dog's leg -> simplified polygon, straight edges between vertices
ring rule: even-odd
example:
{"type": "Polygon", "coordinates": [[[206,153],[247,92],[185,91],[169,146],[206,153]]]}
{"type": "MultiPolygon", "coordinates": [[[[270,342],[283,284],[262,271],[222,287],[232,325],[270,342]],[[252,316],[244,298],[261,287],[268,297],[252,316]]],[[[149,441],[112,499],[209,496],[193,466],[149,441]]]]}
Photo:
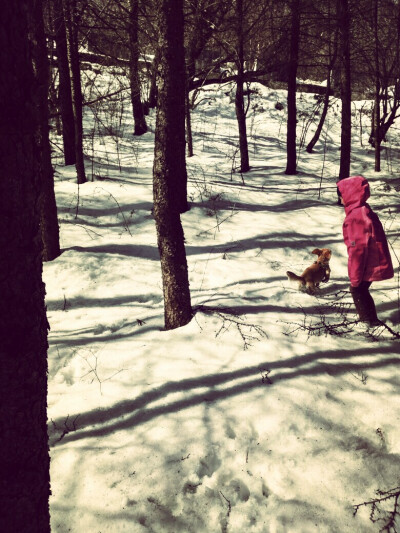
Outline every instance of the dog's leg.
{"type": "Polygon", "coordinates": [[[306,284],[307,291],[311,294],[314,294],[315,292],[315,285],[313,281],[308,281],[306,284]]]}

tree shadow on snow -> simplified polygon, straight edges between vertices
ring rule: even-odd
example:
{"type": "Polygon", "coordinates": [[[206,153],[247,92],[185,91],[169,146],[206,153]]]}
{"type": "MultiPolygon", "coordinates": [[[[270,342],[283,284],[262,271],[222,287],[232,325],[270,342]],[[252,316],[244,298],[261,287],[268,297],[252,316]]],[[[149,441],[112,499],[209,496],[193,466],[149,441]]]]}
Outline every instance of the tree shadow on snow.
{"type": "MultiPolygon", "coordinates": [[[[291,358],[281,361],[264,361],[257,365],[246,367],[238,370],[169,382],[157,388],[150,390],[131,400],[124,400],[109,408],[71,415],[70,419],[77,419],[77,430],[66,434],[61,442],[69,442],[87,438],[93,438],[108,435],[118,431],[129,430],[152,419],[205,403],[225,400],[265,386],[260,379],[260,373],[263,368],[268,368],[272,383],[283,382],[302,377],[310,377],[325,374],[332,376],[339,376],[349,372],[355,373],[371,369],[385,368],[392,365],[396,367],[400,364],[400,356],[392,355],[396,348],[382,345],[352,350],[325,350],[291,358]],[[179,393],[185,394],[183,398],[168,402],[168,395],[179,393]],[[364,356],[381,356],[367,362],[364,356]],[[162,405],[151,407],[152,402],[162,401],[162,405]],[[206,389],[199,392],[195,393],[195,389],[206,389]],[[363,359],[357,363],[357,358],[363,359]]],[[[58,435],[54,435],[54,431],[49,425],[49,435],[54,438],[52,445],[56,444],[58,435]]],[[[52,423],[61,428],[65,419],[57,419],[52,423]]]]}

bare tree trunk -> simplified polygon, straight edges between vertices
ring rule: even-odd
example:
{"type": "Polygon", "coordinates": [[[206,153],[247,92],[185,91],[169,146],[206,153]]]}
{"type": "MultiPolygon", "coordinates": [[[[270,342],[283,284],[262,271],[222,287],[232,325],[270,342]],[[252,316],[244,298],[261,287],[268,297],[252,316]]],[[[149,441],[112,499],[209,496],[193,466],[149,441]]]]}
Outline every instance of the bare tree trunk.
{"type": "MultiPolygon", "coordinates": [[[[188,157],[194,156],[193,145],[192,124],[191,119],[190,92],[191,85],[196,75],[196,52],[194,39],[196,39],[196,32],[195,32],[186,48],[186,84],[185,93],[186,131],[186,135],[187,151],[188,157]]],[[[201,9],[201,4],[197,6],[201,9]]]]}
{"type": "Polygon", "coordinates": [[[186,133],[187,153],[188,157],[193,157],[194,154],[193,149],[193,141],[191,121],[191,117],[190,102],[188,84],[188,79],[186,79],[185,92],[185,104],[186,126],[186,133]]]}
{"type": "MultiPolygon", "coordinates": [[[[319,123],[313,137],[307,146],[306,150],[308,153],[312,153],[313,148],[318,141],[323,128],[328,111],[330,98],[332,72],[336,61],[337,55],[337,38],[338,34],[337,27],[336,25],[333,42],[333,55],[332,52],[332,47],[330,37],[328,46],[329,50],[329,63],[327,71],[327,83],[326,92],[324,96],[323,110],[322,111],[319,123]]],[[[330,1],[328,5],[329,13],[329,29],[331,26],[331,18],[330,1]]]]}
{"type": "Polygon", "coordinates": [[[380,173],[381,167],[381,159],[380,155],[381,149],[380,126],[380,79],[379,56],[379,46],[378,31],[379,15],[378,0],[375,0],[374,5],[374,32],[375,48],[374,52],[375,72],[375,87],[374,110],[374,140],[375,162],[375,171],[380,173]]]}
{"type": "Polygon", "coordinates": [[[67,41],[67,49],[71,86],[72,105],[74,117],[75,147],[75,151],[77,176],[77,182],[81,184],[86,182],[83,149],[83,134],[82,111],[82,98],[79,55],[78,44],[77,0],[63,0],[63,10],[67,41]]]}
{"type": "Polygon", "coordinates": [[[330,93],[331,82],[330,81],[331,73],[329,73],[328,78],[327,84],[326,91],[324,98],[323,108],[318,125],[313,137],[310,141],[306,148],[306,151],[311,154],[315,145],[318,141],[323,128],[329,107],[330,93]]]}
{"type": "Polygon", "coordinates": [[[48,122],[49,118],[48,107],[49,70],[43,20],[43,5],[42,0],[32,0],[33,7],[29,15],[30,32],[29,36],[32,43],[34,67],[38,90],[34,96],[40,122],[37,140],[39,144],[42,158],[40,167],[41,181],[40,208],[40,227],[43,247],[42,256],[44,261],[51,261],[60,255],[59,232],[56,201],[54,187],[54,177],[51,159],[51,151],[49,139],[49,129],[48,122]]]}
{"type": "Polygon", "coordinates": [[[138,30],[139,0],[130,0],[130,13],[129,36],[130,53],[129,66],[130,78],[131,98],[134,122],[134,135],[141,135],[147,132],[147,126],[144,112],[144,108],[141,99],[141,85],[139,73],[139,55],[138,30]]]}
{"type": "Polygon", "coordinates": [[[37,89],[32,67],[31,47],[29,43],[27,14],[33,10],[32,0],[15,0],[3,3],[0,24],[0,71],[5,74],[0,81],[0,167],[2,173],[0,183],[0,276],[0,429],[0,514],[1,532],[50,533],[49,501],[50,489],[46,407],[47,403],[47,323],[44,298],[45,291],[42,279],[41,242],[39,228],[39,202],[41,153],[36,141],[40,128],[37,111],[32,96],[37,89]]]}
{"type": "Polygon", "coordinates": [[[237,35],[237,78],[235,100],[235,110],[238,123],[240,158],[241,159],[240,172],[244,173],[250,171],[247,136],[246,119],[246,114],[244,106],[244,91],[243,87],[244,81],[244,43],[243,20],[243,0],[236,0],[236,13],[237,35]]]}
{"type": "Polygon", "coordinates": [[[157,47],[154,57],[151,69],[150,89],[149,92],[148,107],[151,109],[155,108],[157,104],[157,92],[158,94],[157,85],[157,73],[160,60],[160,51],[157,47]]]}
{"type": "Polygon", "coordinates": [[[172,329],[185,325],[191,320],[192,315],[184,237],[180,216],[184,176],[182,176],[182,162],[185,158],[185,67],[183,43],[183,0],[162,0],[158,16],[159,20],[159,40],[161,55],[158,76],[158,95],[156,125],[154,166],[153,170],[154,182],[154,214],[157,232],[163,282],[165,321],[165,329],[172,329]]]}
{"type": "Polygon", "coordinates": [[[75,164],[76,160],[75,147],[75,132],[74,117],[72,105],[71,87],[68,60],[66,34],[63,11],[62,0],[53,0],[53,14],[54,20],[57,61],[59,77],[59,104],[61,113],[64,156],[65,165],[70,165],[75,164]]]}
{"type": "Polygon", "coordinates": [[[349,11],[348,0],[338,0],[338,19],[339,29],[340,63],[341,72],[340,77],[340,88],[342,105],[341,128],[341,153],[340,160],[339,179],[344,179],[350,175],[351,143],[351,74],[350,51],[350,15],[349,11]]]}
{"type": "Polygon", "coordinates": [[[296,98],[296,83],[298,62],[300,31],[300,0],[291,0],[291,14],[292,18],[291,25],[290,50],[288,81],[288,90],[287,103],[288,107],[287,128],[287,164],[285,173],[289,175],[297,173],[296,128],[297,119],[296,98]]]}

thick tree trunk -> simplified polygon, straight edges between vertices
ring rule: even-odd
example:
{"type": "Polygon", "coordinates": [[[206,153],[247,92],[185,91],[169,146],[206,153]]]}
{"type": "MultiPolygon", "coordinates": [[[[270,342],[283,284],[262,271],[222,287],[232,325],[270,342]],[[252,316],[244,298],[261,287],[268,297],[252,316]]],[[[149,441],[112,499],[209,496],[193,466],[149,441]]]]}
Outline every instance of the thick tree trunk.
{"type": "Polygon", "coordinates": [[[296,83],[298,64],[299,45],[300,33],[300,0],[292,0],[291,5],[291,15],[292,17],[291,24],[290,50],[288,80],[288,89],[287,104],[288,108],[287,127],[287,164],[285,172],[287,175],[296,174],[297,164],[296,137],[297,110],[296,105],[296,83]]]}
{"type": "Polygon", "coordinates": [[[339,45],[340,49],[340,89],[342,105],[341,126],[341,151],[340,160],[339,179],[344,179],[350,175],[351,143],[351,74],[350,51],[350,15],[349,11],[348,0],[338,0],[339,45]]]}
{"type": "Polygon", "coordinates": [[[244,81],[244,43],[243,20],[243,0],[236,0],[236,12],[237,34],[237,78],[235,100],[235,110],[238,123],[239,137],[239,145],[241,165],[240,166],[240,172],[244,173],[250,170],[247,138],[246,117],[244,102],[244,91],[243,87],[244,81]]]}
{"type": "Polygon", "coordinates": [[[76,169],[77,171],[77,182],[81,184],[86,182],[83,149],[83,134],[82,111],[82,98],[79,55],[78,44],[78,34],[76,4],[76,0],[63,0],[63,8],[65,27],[66,31],[67,49],[71,87],[72,104],[74,119],[76,169]]]}
{"type": "Polygon", "coordinates": [[[182,174],[182,162],[185,158],[185,68],[183,44],[183,0],[162,0],[159,15],[159,33],[161,56],[158,79],[158,96],[155,141],[155,152],[153,173],[154,177],[154,214],[157,232],[163,282],[165,321],[165,329],[173,329],[184,325],[190,321],[192,315],[183,229],[180,220],[182,193],[185,178],[182,174]]]}
{"type": "Polygon", "coordinates": [[[64,156],[65,165],[72,165],[76,163],[75,144],[75,132],[74,117],[72,105],[71,87],[68,60],[66,34],[63,11],[62,0],[53,0],[53,14],[54,20],[57,61],[59,77],[59,104],[61,113],[64,156]]]}
{"type": "Polygon", "coordinates": [[[40,129],[37,110],[32,98],[37,88],[33,73],[28,34],[27,14],[34,9],[31,0],[15,0],[3,3],[0,24],[0,71],[7,74],[0,79],[0,167],[2,173],[0,183],[0,305],[0,473],[0,529],[4,532],[50,533],[48,500],[50,492],[48,443],[46,421],[47,371],[47,323],[44,298],[45,292],[42,280],[41,243],[39,228],[39,201],[41,155],[36,140],[40,129]]]}
{"type": "Polygon", "coordinates": [[[139,0],[130,0],[130,13],[129,36],[130,55],[129,64],[131,98],[134,122],[134,135],[143,135],[147,130],[147,126],[145,118],[144,109],[141,99],[141,86],[139,74],[139,56],[138,33],[139,0]]]}
{"type": "Polygon", "coordinates": [[[42,254],[44,261],[51,261],[60,255],[59,232],[56,201],[54,187],[54,177],[51,159],[51,151],[49,139],[49,128],[48,123],[49,117],[47,100],[49,83],[49,69],[43,19],[43,11],[42,0],[33,0],[33,8],[29,15],[30,31],[29,35],[32,43],[34,67],[37,84],[37,90],[34,96],[40,122],[37,140],[40,146],[42,160],[40,169],[41,179],[40,210],[40,227],[43,247],[42,254]]]}

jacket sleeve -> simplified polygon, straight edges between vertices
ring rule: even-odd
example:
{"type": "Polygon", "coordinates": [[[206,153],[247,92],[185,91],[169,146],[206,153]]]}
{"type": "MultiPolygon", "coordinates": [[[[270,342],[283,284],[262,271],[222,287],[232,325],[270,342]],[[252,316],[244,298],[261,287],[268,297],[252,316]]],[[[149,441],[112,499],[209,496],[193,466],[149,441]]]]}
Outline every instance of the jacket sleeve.
{"type": "Polygon", "coordinates": [[[364,209],[361,209],[357,216],[351,216],[346,219],[343,226],[344,239],[348,252],[348,272],[351,285],[355,287],[359,285],[362,282],[364,273],[368,258],[368,243],[372,232],[371,222],[364,212],[364,209]]]}

